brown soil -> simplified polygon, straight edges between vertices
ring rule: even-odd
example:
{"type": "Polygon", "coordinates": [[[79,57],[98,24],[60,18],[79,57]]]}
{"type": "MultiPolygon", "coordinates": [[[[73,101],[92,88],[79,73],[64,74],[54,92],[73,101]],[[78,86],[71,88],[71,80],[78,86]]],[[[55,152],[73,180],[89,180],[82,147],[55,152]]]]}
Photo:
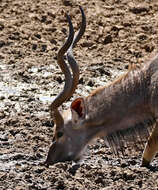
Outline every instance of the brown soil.
{"type": "MultiPolygon", "coordinates": [[[[71,100],[79,96],[87,95],[92,89],[105,84],[127,70],[129,63],[142,63],[158,51],[158,2],[155,0],[146,1],[142,0],[135,0],[131,1],[123,0],[94,0],[88,1],[76,0],[0,0],[0,189],[5,190],[27,190],[40,189],[44,190],[61,189],[69,189],[74,190],[81,189],[104,189],[108,190],[115,189],[158,189],[158,160],[154,159],[152,169],[147,169],[140,166],[143,147],[137,152],[124,154],[126,156],[115,157],[102,141],[98,140],[94,145],[89,146],[85,156],[80,164],[76,164],[72,162],[62,163],[58,163],[48,168],[46,168],[40,164],[45,160],[51,141],[53,128],[50,121],[48,106],[52,100],[62,88],[64,83],[64,78],[56,62],[57,54],[67,35],[68,29],[68,25],[64,15],[65,11],[70,14],[76,31],[81,20],[81,17],[78,5],[82,5],[87,17],[87,27],[85,35],[74,50],[75,57],[80,66],[80,83],[76,92],[71,100]]],[[[69,106],[70,102],[64,104],[63,109],[69,106]]]]}

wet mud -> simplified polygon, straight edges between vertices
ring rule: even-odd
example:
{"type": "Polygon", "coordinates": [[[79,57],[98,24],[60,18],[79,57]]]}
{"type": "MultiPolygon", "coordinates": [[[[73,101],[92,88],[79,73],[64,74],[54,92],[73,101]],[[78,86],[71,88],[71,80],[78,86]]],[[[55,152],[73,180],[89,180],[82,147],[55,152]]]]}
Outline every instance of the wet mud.
{"type": "MultiPolygon", "coordinates": [[[[57,52],[64,42],[68,33],[68,25],[64,14],[66,12],[70,14],[75,30],[77,30],[81,21],[81,17],[78,5],[82,6],[85,12],[87,19],[87,28],[85,34],[73,51],[77,61],[80,66],[80,79],[78,87],[72,98],[61,107],[66,110],[74,98],[87,95],[94,89],[100,86],[106,85],[118,76],[127,71],[128,65],[133,63],[138,64],[145,62],[158,52],[158,2],[155,0],[148,1],[138,0],[129,1],[125,0],[93,0],[89,1],[73,0],[28,0],[24,1],[18,0],[0,0],[0,189],[5,190],[48,190],[61,189],[79,190],[84,189],[91,190],[102,189],[106,190],[117,189],[124,189],[128,190],[137,189],[158,189],[158,156],[152,162],[153,167],[149,169],[140,167],[142,153],[144,146],[139,146],[139,150],[135,151],[126,151],[124,156],[120,155],[119,157],[113,155],[111,150],[105,144],[103,140],[98,139],[93,144],[88,146],[81,162],[77,163],[72,162],[58,163],[48,168],[42,165],[46,158],[47,153],[52,140],[53,130],[53,124],[50,118],[49,111],[49,105],[55,97],[62,89],[64,84],[64,78],[57,64],[57,52]]],[[[127,150],[133,150],[132,146],[127,150]]]]}

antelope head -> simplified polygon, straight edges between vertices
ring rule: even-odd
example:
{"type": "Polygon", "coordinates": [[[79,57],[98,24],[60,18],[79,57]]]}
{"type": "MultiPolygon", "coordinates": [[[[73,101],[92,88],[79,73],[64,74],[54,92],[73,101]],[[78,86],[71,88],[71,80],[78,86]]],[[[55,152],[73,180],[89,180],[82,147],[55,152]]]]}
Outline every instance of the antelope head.
{"type": "Polygon", "coordinates": [[[54,122],[54,133],[52,145],[50,147],[47,158],[45,163],[48,166],[57,162],[63,161],[76,160],[80,159],[80,154],[83,149],[85,145],[85,141],[83,141],[84,135],[84,130],[81,126],[83,125],[85,119],[86,113],[86,107],[84,103],[84,98],[78,98],[72,102],[69,110],[67,110],[66,114],[61,114],[58,109],[61,104],[70,98],[74,92],[78,84],[79,78],[79,69],[72,52],[73,48],[80,39],[84,33],[86,26],[86,18],[83,10],[80,6],[80,10],[82,15],[82,20],[80,28],[78,32],[74,36],[74,31],[72,23],[70,17],[66,14],[69,25],[69,35],[65,43],[61,48],[58,53],[57,60],[58,64],[65,76],[65,84],[63,90],[55,99],[50,106],[51,117],[54,122]],[[69,66],[64,60],[64,55],[66,53],[67,59],[69,66]],[[68,69],[71,68],[71,72],[70,69],[68,69]]]}

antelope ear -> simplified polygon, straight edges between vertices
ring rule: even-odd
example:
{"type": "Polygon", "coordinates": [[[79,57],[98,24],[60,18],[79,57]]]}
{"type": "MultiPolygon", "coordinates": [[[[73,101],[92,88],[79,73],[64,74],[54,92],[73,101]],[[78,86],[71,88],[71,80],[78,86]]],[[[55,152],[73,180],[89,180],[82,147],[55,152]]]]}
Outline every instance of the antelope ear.
{"type": "Polygon", "coordinates": [[[76,123],[80,120],[84,119],[86,114],[86,112],[85,103],[83,98],[78,98],[74,100],[71,104],[72,119],[73,122],[76,123]]]}

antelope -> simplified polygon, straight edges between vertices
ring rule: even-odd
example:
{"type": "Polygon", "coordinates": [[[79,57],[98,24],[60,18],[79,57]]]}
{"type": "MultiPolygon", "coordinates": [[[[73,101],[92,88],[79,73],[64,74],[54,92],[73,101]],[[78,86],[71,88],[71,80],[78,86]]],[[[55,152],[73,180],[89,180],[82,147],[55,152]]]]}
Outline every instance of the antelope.
{"type": "Polygon", "coordinates": [[[60,93],[50,105],[50,113],[54,123],[54,128],[53,141],[50,147],[45,164],[48,166],[58,162],[71,161],[71,160],[76,161],[80,160],[83,151],[90,142],[96,138],[104,138],[108,143],[114,152],[122,151],[126,142],[136,142],[137,139],[148,138],[142,157],[142,161],[141,165],[146,167],[150,166],[150,163],[158,151],[158,55],[156,56],[148,62],[139,66],[133,65],[131,67],[124,75],[110,84],[92,91],[87,97],[79,97],[72,102],[70,108],[62,113],[58,110],[61,105],[72,96],[79,82],[79,67],[73,55],[72,49],[74,48],[85,32],[86,24],[86,17],[81,6],[80,8],[82,19],[81,25],[78,32],[74,35],[74,29],[70,17],[66,15],[69,25],[69,34],[65,43],[58,52],[57,59],[58,64],[65,76],[65,84],[63,89],[60,93]],[[64,57],[65,53],[67,62],[65,62],[64,57]],[[152,131],[150,135],[150,128],[152,128],[152,131]]]}

